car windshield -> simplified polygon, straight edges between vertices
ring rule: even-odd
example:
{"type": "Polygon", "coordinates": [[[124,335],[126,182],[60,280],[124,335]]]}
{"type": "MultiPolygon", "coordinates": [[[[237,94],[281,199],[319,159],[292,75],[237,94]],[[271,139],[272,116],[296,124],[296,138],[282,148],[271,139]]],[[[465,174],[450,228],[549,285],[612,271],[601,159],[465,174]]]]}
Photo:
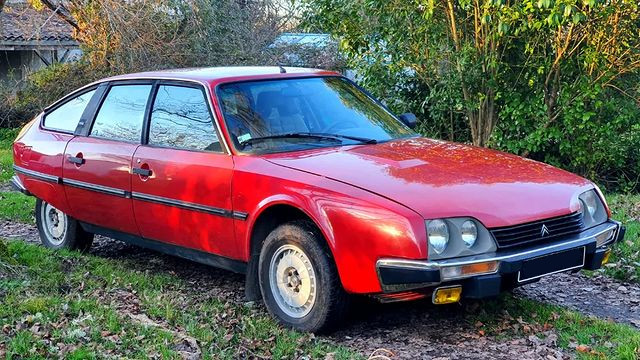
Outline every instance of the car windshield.
{"type": "Polygon", "coordinates": [[[223,85],[217,91],[226,125],[235,147],[241,152],[256,153],[265,153],[293,151],[319,147],[360,144],[370,144],[417,135],[351,82],[341,77],[313,77],[309,78],[286,79],[232,83],[223,85]]]}

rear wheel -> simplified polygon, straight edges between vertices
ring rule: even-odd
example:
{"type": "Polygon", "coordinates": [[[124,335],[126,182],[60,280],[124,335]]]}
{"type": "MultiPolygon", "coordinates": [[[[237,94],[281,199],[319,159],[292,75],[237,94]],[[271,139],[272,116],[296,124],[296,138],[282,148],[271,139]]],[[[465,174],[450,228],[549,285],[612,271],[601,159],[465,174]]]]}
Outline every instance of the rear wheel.
{"type": "Polygon", "coordinates": [[[45,247],[53,249],[59,249],[63,248],[71,250],[76,250],[85,251],[90,248],[93,241],[93,234],[87,232],[83,230],[78,222],[50,204],[37,198],[36,205],[36,221],[40,237],[42,242],[45,247]]]}
{"type": "Polygon", "coordinates": [[[316,332],[328,330],[342,319],[347,310],[349,299],[340,282],[335,265],[322,237],[316,227],[305,221],[294,221],[280,226],[271,232],[263,244],[259,262],[259,277],[261,291],[268,311],[285,326],[304,331],[316,332]]]}

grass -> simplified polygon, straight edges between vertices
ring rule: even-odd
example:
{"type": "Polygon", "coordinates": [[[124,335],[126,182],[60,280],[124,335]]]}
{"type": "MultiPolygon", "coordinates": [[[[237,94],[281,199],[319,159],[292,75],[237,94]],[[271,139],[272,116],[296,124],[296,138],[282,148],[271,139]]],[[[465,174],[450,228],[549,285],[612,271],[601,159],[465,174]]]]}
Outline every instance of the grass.
{"type": "Polygon", "coordinates": [[[629,281],[640,282],[640,195],[633,195],[613,194],[606,197],[612,212],[613,218],[623,223],[627,228],[624,240],[614,246],[610,263],[606,265],[603,270],[599,270],[612,277],[625,281],[629,281]]]}
{"type": "MultiPolygon", "coordinates": [[[[357,353],[319,338],[281,328],[261,309],[203,295],[185,284],[184,280],[167,273],[134,270],[133,260],[114,260],[66,251],[54,251],[18,241],[0,241],[0,322],[3,326],[0,332],[0,358],[46,358],[63,356],[67,358],[145,358],[150,357],[179,358],[185,349],[192,353],[200,351],[203,358],[234,359],[239,357],[294,358],[306,357],[343,359],[362,358],[357,353]]],[[[637,359],[640,355],[640,333],[629,326],[586,316],[560,307],[505,295],[498,299],[479,303],[470,313],[476,314],[468,319],[485,335],[507,340],[538,337],[542,343],[548,336],[557,336],[556,344],[583,359],[637,359]]]]}
{"type": "Polygon", "coordinates": [[[518,338],[536,336],[542,341],[552,332],[557,337],[556,342],[559,347],[575,352],[579,359],[640,359],[640,332],[630,326],[587,316],[558,306],[544,304],[528,299],[517,299],[510,295],[503,295],[498,300],[483,302],[475,321],[479,325],[479,329],[489,335],[510,338],[518,338]]]}
{"type": "Polygon", "coordinates": [[[35,204],[35,198],[30,196],[25,196],[21,193],[8,191],[4,192],[0,191],[0,219],[9,220],[32,224],[36,222],[33,215],[35,204]]]}
{"type": "Polygon", "coordinates": [[[12,168],[13,160],[12,154],[11,145],[13,141],[16,137],[18,133],[19,129],[10,129],[0,128],[0,183],[4,182],[8,180],[13,176],[13,172],[12,168]]]}
{"type": "Polygon", "coordinates": [[[180,358],[182,349],[192,353],[201,352],[202,358],[233,359],[241,357],[294,358],[305,356],[322,359],[330,353],[337,359],[358,358],[358,354],[309,335],[283,329],[260,309],[201,295],[192,288],[187,288],[181,279],[168,274],[156,274],[133,270],[127,260],[112,260],[66,251],[54,252],[44,248],[17,241],[1,241],[0,249],[0,322],[3,326],[0,332],[0,357],[12,358],[46,358],[63,356],[77,359],[114,357],[135,358],[161,357],[166,358],[180,358]]]}

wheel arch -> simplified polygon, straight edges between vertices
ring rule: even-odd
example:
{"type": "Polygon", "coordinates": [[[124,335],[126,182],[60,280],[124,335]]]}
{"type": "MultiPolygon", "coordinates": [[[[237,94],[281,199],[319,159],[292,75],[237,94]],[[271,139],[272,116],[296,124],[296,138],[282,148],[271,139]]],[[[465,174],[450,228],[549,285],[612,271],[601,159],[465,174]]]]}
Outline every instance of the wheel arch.
{"type": "Polygon", "coordinates": [[[320,232],[330,253],[334,262],[333,251],[331,244],[331,234],[325,230],[328,224],[327,219],[320,219],[302,208],[305,208],[291,199],[278,198],[266,203],[252,216],[252,220],[248,225],[248,229],[245,244],[245,251],[248,256],[248,260],[246,276],[245,293],[248,300],[253,301],[261,299],[261,296],[258,279],[258,265],[259,257],[263,242],[270,233],[281,224],[296,220],[306,220],[312,223],[320,232]]]}

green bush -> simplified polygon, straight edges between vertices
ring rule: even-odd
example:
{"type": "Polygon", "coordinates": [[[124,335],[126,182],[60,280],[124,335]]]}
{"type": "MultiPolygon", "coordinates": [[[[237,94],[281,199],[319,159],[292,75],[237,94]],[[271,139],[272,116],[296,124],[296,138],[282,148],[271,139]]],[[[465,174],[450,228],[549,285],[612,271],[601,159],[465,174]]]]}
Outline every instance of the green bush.
{"type": "Polygon", "coordinates": [[[595,180],[610,191],[637,191],[640,177],[640,65],[640,4],[632,0],[623,0],[613,3],[600,0],[497,0],[477,1],[459,0],[411,2],[374,0],[303,0],[305,25],[309,30],[329,32],[339,40],[348,66],[357,71],[359,82],[383,100],[395,112],[413,111],[419,118],[419,131],[427,136],[491,147],[544,161],[595,180]]]}
{"type": "MultiPolygon", "coordinates": [[[[549,163],[583,175],[595,181],[607,190],[628,192],[640,190],[638,183],[640,178],[640,107],[635,100],[627,96],[623,96],[616,90],[591,85],[586,81],[576,85],[579,89],[560,93],[559,100],[563,107],[562,115],[553,122],[547,124],[545,115],[546,109],[541,99],[542,94],[514,92],[504,99],[499,115],[501,120],[497,127],[493,137],[492,145],[497,148],[549,163]],[[569,97],[574,97],[571,103],[569,97]]],[[[636,81],[640,84],[640,76],[636,81]]]]}

